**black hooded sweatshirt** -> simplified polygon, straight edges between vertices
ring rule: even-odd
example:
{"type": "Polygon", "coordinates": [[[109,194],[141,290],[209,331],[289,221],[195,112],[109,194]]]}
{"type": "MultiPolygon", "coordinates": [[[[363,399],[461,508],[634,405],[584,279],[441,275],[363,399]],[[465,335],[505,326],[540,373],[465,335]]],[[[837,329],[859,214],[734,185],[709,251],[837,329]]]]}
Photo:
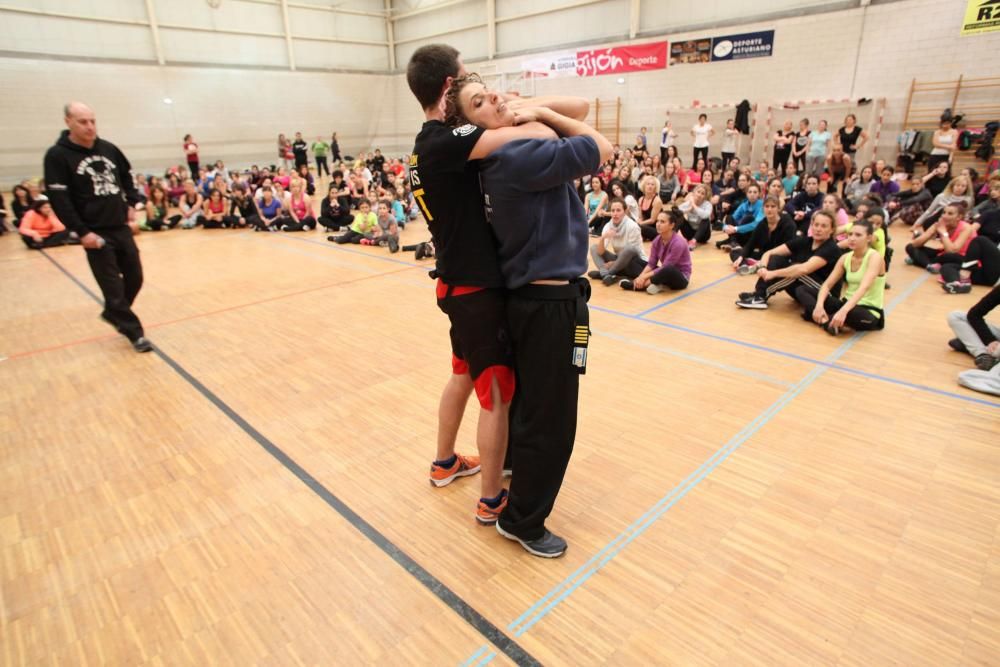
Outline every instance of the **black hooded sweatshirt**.
{"type": "Polygon", "coordinates": [[[98,137],[90,149],[70,141],[68,130],[64,130],[55,144],[47,152],[44,159],[44,176],[48,197],[57,216],[69,229],[82,237],[88,233],[115,228],[127,223],[127,208],[140,200],[133,182],[130,163],[115,145],[98,137]]]}

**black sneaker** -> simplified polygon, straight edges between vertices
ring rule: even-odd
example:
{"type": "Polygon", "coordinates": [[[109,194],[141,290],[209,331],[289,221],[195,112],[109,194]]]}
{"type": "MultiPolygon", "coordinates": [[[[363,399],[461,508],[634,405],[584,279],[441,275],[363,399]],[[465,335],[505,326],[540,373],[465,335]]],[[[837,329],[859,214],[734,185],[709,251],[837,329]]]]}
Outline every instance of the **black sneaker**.
{"type": "Polygon", "coordinates": [[[984,371],[989,371],[1000,362],[1000,360],[988,353],[984,353],[975,357],[975,364],[978,369],[984,371]]]}
{"type": "Polygon", "coordinates": [[[635,287],[634,288],[634,283],[632,280],[624,279],[620,281],[619,285],[622,289],[627,290],[634,291],[635,287]]]}
{"type": "Polygon", "coordinates": [[[969,352],[968,351],[964,343],[958,338],[954,338],[948,341],[949,347],[955,351],[965,353],[969,352]]]}
{"type": "Polygon", "coordinates": [[[617,275],[612,274],[608,274],[602,278],[602,281],[605,286],[610,286],[614,284],[618,279],[617,275]]]}
{"type": "Polygon", "coordinates": [[[755,292],[743,292],[738,294],[738,300],[743,301],[745,300],[748,301],[750,300],[756,295],[755,292]]]}
{"type": "Polygon", "coordinates": [[[132,340],[132,345],[135,351],[138,352],[143,353],[152,351],[154,349],[152,344],[146,337],[140,337],[133,341],[132,340]]]}
{"type": "Polygon", "coordinates": [[[753,295],[748,299],[741,298],[736,301],[736,305],[742,308],[751,309],[768,309],[767,301],[762,297],[753,295]]]}
{"type": "Polygon", "coordinates": [[[395,253],[399,251],[399,244],[397,240],[393,237],[388,240],[388,244],[390,253],[395,253]]]}
{"type": "Polygon", "coordinates": [[[599,280],[603,277],[602,276],[599,270],[593,270],[587,273],[588,278],[595,280],[599,280]]]}
{"type": "Polygon", "coordinates": [[[524,540],[504,530],[498,521],[496,525],[498,533],[506,538],[519,543],[525,550],[534,555],[545,558],[557,558],[563,555],[567,548],[567,544],[565,540],[555,535],[546,529],[543,535],[539,538],[532,540],[524,540]]]}

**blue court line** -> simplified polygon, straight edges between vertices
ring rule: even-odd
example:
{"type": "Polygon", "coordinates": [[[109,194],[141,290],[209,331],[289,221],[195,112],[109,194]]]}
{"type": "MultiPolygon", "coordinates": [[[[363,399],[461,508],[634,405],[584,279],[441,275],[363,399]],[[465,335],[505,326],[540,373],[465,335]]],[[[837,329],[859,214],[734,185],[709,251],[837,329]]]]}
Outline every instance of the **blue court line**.
{"type": "Polygon", "coordinates": [[[809,364],[822,365],[838,371],[905,387],[924,392],[995,408],[1000,408],[1000,403],[932,387],[870,372],[765,346],[680,325],[650,319],[590,304],[589,309],[597,311],[707,338],[792,359],[809,364]]]}
{"type": "Polygon", "coordinates": [[[734,272],[691,291],[686,291],[682,294],[636,314],[635,317],[642,318],[666,306],[687,298],[721,283],[736,277],[738,274],[734,272]]]}
{"type": "MultiPolygon", "coordinates": [[[[643,533],[743,444],[774,418],[786,406],[828,370],[835,367],[834,362],[841,357],[869,332],[860,332],[855,334],[793,386],[757,416],[696,469],[575,571],[532,605],[506,628],[519,638],[607,564],[630,543],[643,533]]],[[[925,274],[916,280],[886,308],[887,315],[930,277],[925,274]]],[[[488,645],[483,645],[461,665],[470,665],[478,656],[487,653],[474,664],[486,665],[497,655],[488,645]]]]}
{"type": "Polygon", "coordinates": [[[689,354],[661,346],[606,332],[594,331],[593,335],[619,341],[631,345],[673,356],[700,364],[714,367],[721,370],[749,377],[785,388],[791,387],[792,383],[765,374],[694,355],[689,354]]]}

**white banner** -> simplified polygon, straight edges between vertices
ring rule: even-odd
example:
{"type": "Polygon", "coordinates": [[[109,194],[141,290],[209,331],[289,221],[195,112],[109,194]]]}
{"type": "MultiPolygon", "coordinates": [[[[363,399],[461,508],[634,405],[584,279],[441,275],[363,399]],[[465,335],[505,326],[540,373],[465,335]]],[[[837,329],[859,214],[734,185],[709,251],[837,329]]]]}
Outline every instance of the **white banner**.
{"type": "Polygon", "coordinates": [[[522,71],[536,77],[550,77],[577,76],[577,62],[576,53],[560,53],[558,54],[546,54],[526,61],[522,61],[521,66],[522,71]]]}

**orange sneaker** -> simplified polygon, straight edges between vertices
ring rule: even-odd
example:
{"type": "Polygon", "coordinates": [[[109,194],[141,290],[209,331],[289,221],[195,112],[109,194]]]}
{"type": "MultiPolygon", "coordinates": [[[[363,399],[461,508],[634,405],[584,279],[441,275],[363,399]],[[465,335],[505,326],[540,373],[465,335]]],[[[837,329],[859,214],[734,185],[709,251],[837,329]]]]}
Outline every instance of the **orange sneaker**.
{"type": "Polygon", "coordinates": [[[508,493],[505,488],[501,493],[501,500],[498,506],[494,508],[488,505],[480,499],[477,504],[476,519],[481,525],[492,525],[496,523],[500,514],[506,506],[508,502],[508,493]]]}
{"type": "Polygon", "coordinates": [[[456,460],[449,469],[432,463],[430,471],[430,480],[431,484],[437,487],[442,487],[451,483],[455,478],[460,477],[474,475],[480,471],[480,461],[479,457],[473,456],[464,456],[460,454],[456,454],[456,460]]]}

